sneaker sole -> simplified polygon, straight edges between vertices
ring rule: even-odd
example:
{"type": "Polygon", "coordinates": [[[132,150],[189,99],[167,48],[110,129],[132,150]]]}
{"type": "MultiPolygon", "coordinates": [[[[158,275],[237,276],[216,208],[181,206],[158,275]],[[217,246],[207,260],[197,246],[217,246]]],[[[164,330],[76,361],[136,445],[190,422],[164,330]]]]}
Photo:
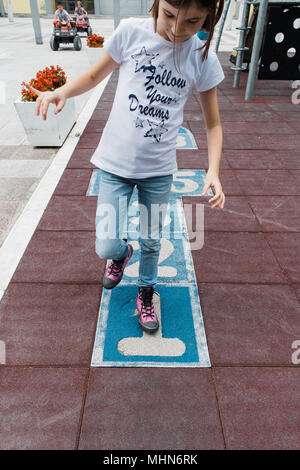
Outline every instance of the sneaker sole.
{"type": "Polygon", "coordinates": [[[156,328],[147,328],[139,319],[139,324],[143,331],[144,331],[151,334],[155,332],[159,329],[159,321],[156,328]]]}
{"type": "MultiPolygon", "coordinates": [[[[123,272],[123,273],[121,277],[115,284],[111,286],[107,286],[107,288],[104,284],[103,281],[105,278],[102,280],[102,285],[105,289],[110,290],[117,286],[121,281],[124,273],[124,271],[123,272]]],[[[133,250],[132,245],[130,245],[132,250],[131,255],[127,262],[127,263],[124,269],[125,271],[125,269],[133,254],[133,250]]]]}

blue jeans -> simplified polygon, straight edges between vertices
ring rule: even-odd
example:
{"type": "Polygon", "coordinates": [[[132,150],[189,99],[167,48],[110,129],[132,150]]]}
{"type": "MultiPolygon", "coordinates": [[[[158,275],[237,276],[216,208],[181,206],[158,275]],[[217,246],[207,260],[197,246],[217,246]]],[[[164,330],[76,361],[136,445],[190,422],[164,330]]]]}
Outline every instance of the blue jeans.
{"type": "Polygon", "coordinates": [[[139,236],[140,256],[138,286],[154,286],[157,281],[158,262],[161,245],[160,239],[173,179],[173,174],[139,179],[129,179],[108,172],[101,169],[96,219],[96,252],[100,258],[118,260],[126,257],[129,252],[127,239],[121,239],[129,205],[130,199],[135,186],[137,186],[140,215],[140,232],[139,236]],[[152,209],[155,205],[161,209],[158,218],[157,213],[152,209]]]}

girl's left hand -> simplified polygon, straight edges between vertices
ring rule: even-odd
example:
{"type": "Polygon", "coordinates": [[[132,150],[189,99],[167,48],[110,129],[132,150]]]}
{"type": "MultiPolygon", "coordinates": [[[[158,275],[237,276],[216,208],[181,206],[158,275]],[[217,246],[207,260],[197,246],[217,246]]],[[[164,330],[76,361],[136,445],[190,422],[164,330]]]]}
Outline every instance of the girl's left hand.
{"type": "Polygon", "coordinates": [[[216,206],[220,206],[218,207],[222,209],[224,208],[225,200],[225,196],[222,190],[222,188],[219,177],[216,173],[211,173],[208,171],[205,179],[205,183],[201,196],[205,196],[206,193],[210,187],[211,187],[214,193],[214,197],[213,197],[208,201],[209,203],[216,202],[210,207],[213,208],[216,206]]]}

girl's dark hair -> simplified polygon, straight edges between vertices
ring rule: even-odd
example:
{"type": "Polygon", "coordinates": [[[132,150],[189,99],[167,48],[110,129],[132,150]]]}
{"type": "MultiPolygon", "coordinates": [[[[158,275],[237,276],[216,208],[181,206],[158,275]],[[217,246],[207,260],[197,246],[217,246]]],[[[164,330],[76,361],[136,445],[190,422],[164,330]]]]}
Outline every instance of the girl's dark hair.
{"type": "MultiPolygon", "coordinates": [[[[194,4],[200,8],[206,8],[208,11],[208,15],[202,27],[205,31],[209,33],[208,39],[204,45],[196,50],[204,49],[202,56],[202,61],[204,61],[207,57],[211,41],[213,37],[215,25],[217,24],[222,14],[224,6],[224,0],[164,0],[172,6],[179,9],[188,7],[192,4],[194,4]]],[[[159,4],[160,0],[154,0],[152,5],[148,12],[151,13],[154,19],[155,31],[157,27],[157,21],[159,10],[159,4]]],[[[176,20],[177,23],[177,17],[176,20]]],[[[175,48],[175,42],[174,45],[175,48]]]]}

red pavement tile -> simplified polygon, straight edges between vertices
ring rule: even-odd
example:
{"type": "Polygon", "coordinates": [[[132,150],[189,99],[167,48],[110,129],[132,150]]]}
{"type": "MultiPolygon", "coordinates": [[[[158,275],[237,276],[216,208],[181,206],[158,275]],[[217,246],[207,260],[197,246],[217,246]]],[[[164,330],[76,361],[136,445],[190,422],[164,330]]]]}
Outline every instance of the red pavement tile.
{"type": "MultiPolygon", "coordinates": [[[[300,106],[298,106],[292,103],[291,99],[289,99],[289,101],[285,103],[278,103],[270,104],[270,107],[274,110],[278,112],[285,112],[283,113],[293,112],[300,113],[300,106]]],[[[289,96],[291,97],[293,90],[290,90],[290,94],[289,96]]],[[[298,114],[298,119],[300,118],[300,114],[298,114]]]]}
{"type": "Polygon", "coordinates": [[[290,172],[296,180],[299,186],[300,182],[300,170],[296,169],[290,172]]]}
{"type": "Polygon", "coordinates": [[[99,132],[89,132],[87,133],[83,133],[77,145],[77,149],[85,148],[92,149],[96,149],[99,143],[101,137],[101,133],[99,132]]]}
{"type": "Polygon", "coordinates": [[[87,192],[89,186],[90,180],[92,174],[92,170],[82,169],[66,169],[63,174],[52,196],[71,195],[84,196],[87,192]]]}
{"type": "MultiPolygon", "coordinates": [[[[178,169],[208,169],[209,165],[208,158],[208,154],[207,150],[192,150],[187,149],[183,150],[177,150],[176,154],[178,169]]],[[[229,169],[229,166],[225,156],[223,155],[220,165],[220,169],[229,169]]]]}
{"type": "Polygon", "coordinates": [[[253,128],[252,123],[248,122],[242,122],[244,121],[238,122],[227,122],[225,121],[222,125],[224,134],[240,134],[238,135],[245,134],[253,134],[257,133],[255,128],[253,128]]]}
{"type": "MultiPolygon", "coordinates": [[[[257,232],[261,230],[261,228],[256,220],[254,215],[245,197],[232,196],[226,197],[224,209],[216,208],[212,210],[207,198],[201,197],[194,197],[184,196],[183,201],[184,207],[189,206],[189,210],[192,210],[192,224],[193,231],[199,231],[201,228],[196,229],[197,225],[196,214],[196,204],[202,204],[204,208],[204,227],[205,231],[225,231],[234,232],[238,231],[257,232]]],[[[188,232],[191,233],[191,227],[187,226],[188,232]]],[[[188,216],[189,212],[186,212],[186,219],[188,222],[188,216]]]]}
{"type": "Polygon", "coordinates": [[[231,233],[227,232],[211,232],[207,231],[204,236],[204,246],[200,249],[191,251],[192,254],[197,282],[227,282],[274,283],[286,284],[287,280],[279,266],[272,252],[265,239],[263,234],[259,233],[235,232],[231,233]]]}
{"type": "Polygon", "coordinates": [[[82,365],[89,366],[93,344],[93,337],[99,309],[101,288],[96,285],[37,284],[15,284],[11,283],[3,296],[0,306],[0,337],[6,346],[6,365],[82,365]]]}
{"type": "Polygon", "coordinates": [[[281,150],[298,150],[300,145],[300,135],[288,134],[281,135],[273,134],[262,134],[260,135],[255,135],[245,134],[241,135],[235,134],[224,134],[224,149],[252,149],[281,150]]]}
{"type": "Polygon", "coordinates": [[[95,110],[93,114],[91,119],[94,120],[107,120],[110,114],[110,110],[96,109],[95,110]]]}
{"type": "Polygon", "coordinates": [[[300,145],[300,135],[294,133],[290,135],[271,134],[265,135],[263,135],[263,137],[266,150],[267,149],[282,150],[286,151],[287,150],[292,150],[299,151],[300,145]]]}
{"type": "Polygon", "coordinates": [[[94,152],[94,150],[92,149],[81,149],[77,150],[77,148],[72,155],[68,163],[67,168],[68,169],[94,169],[95,165],[90,162],[91,159],[94,152]]]}
{"type": "Polygon", "coordinates": [[[295,131],[288,123],[284,122],[274,121],[270,120],[263,123],[259,122],[251,122],[250,124],[253,131],[259,135],[264,134],[272,134],[276,133],[281,134],[295,134],[295,131]]]}
{"type": "Polygon", "coordinates": [[[202,112],[200,102],[198,101],[192,100],[185,102],[184,110],[188,112],[192,112],[194,111],[198,112],[202,112]]]}
{"type": "Polygon", "coordinates": [[[239,111],[240,116],[243,121],[256,122],[261,122],[265,123],[271,121],[278,121],[282,122],[282,116],[277,113],[272,111],[273,110],[257,111],[243,111],[243,108],[240,108],[239,111]]]}
{"type": "Polygon", "coordinates": [[[236,169],[255,169],[259,170],[264,169],[283,169],[284,165],[276,152],[269,150],[247,150],[243,149],[239,150],[235,150],[225,149],[223,152],[223,156],[225,157],[229,164],[231,168],[236,169]]]}
{"type": "Polygon", "coordinates": [[[206,150],[206,152],[208,152],[207,148],[208,150],[206,135],[204,130],[199,130],[199,132],[193,132],[193,135],[199,150],[206,150]]]}
{"type": "Polygon", "coordinates": [[[274,231],[277,232],[300,231],[300,196],[277,196],[259,197],[249,196],[247,199],[253,211],[257,217],[261,225],[264,232],[274,231]]]}
{"type": "Polygon", "coordinates": [[[295,123],[296,123],[299,121],[300,115],[299,117],[299,112],[294,109],[296,108],[293,108],[293,111],[287,111],[281,110],[283,111],[277,111],[278,115],[281,116],[282,119],[288,122],[295,123]]]}
{"type": "Polygon", "coordinates": [[[244,192],[235,175],[235,171],[228,169],[222,169],[219,173],[219,175],[222,187],[223,190],[225,195],[229,196],[230,195],[244,195],[244,192]]]}
{"type": "Polygon", "coordinates": [[[266,195],[264,196],[277,195],[286,196],[299,194],[299,186],[294,175],[287,170],[235,170],[235,174],[243,190],[244,194],[249,195],[266,195]]]}
{"type": "Polygon", "coordinates": [[[205,327],[211,361],[213,366],[220,365],[285,365],[292,366],[291,358],[292,344],[295,340],[300,339],[300,305],[291,287],[286,285],[258,285],[226,284],[201,284],[199,286],[200,300],[205,323],[205,327]]]}
{"type": "MultiPolygon", "coordinates": [[[[233,103],[233,108],[235,111],[248,112],[252,112],[256,113],[256,112],[260,113],[267,112],[272,112],[276,115],[277,111],[273,109],[267,104],[266,103],[250,102],[244,101],[244,89],[241,97],[243,101],[241,102],[237,102],[233,103]]],[[[231,100],[231,96],[227,97],[231,100]]]]}
{"type": "Polygon", "coordinates": [[[110,110],[111,110],[113,102],[113,100],[109,101],[102,100],[101,97],[95,109],[110,110]]]}
{"type": "Polygon", "coordinates": [[[74,283],[78,282],[83,283],[101,283],[105,268],[106,260],[100,258],[95,251],[95,232],[62,232],[36,231],[33,236],[12,278],[11,282],[46,282],[50,283],[63,282],[74,283]]]}
{"type": "Polygon", "coordinates": [[[231,122],[240,122],[243,120],[241,115],[237,110],[233,110],[232,108],[232,111],[224,110],[220,109],[220,115],[221,121],[223,124],[228,121],[231,122]]]}
{"type": "Polygon", "coordinates": [[[78,430],[84,390],[86,381],[87,371],[83,369],[58,368],[16,368],[2,367],[0,371],[0,395],[1,409],[0,432],[0,449],[5,450],[73,450],[76,446],[76,437],[78,430]]]}
{"type": "Polygon", "coordinates": [[[293,121],[288,121],[289,125],[293,128],[296,133],[300,134],[300,125],[299,118],[298,118],[297,122],[293,121]]]}
{"type": "Polygon", "coordinates": [[[199,112],[193,111],[185,111],[184,114],[184,119],[188,121],[190,120],[193,121],[200,121],[204,119],[202,114],[199,110],[199,112]]]}
{"type": "Polygon", "coordinates": [[[118,449],[122,450],[129,449],[157,450],[166,449],[224,449],[224,444],[213,383],[210,369],[158,368],[101,368],[92,370],[84,414],[79,449],[118,449]]]}
{"type": "Polygon", "coordinates": [[[53,196],[50,201],[37,228],[38,230],[67,231],[95,231],[95,221],[97,205],[97,197],[75,196],[53,196]]]}
{"type": "Polygon", "coordinates": [[[102,94],[99,102],[102,101],[100,102],[107,101],[113,101],[113,100],[115,96],[115,92],[113,91],[109,92],[111,91],[106,91],[106,87],[102,94]]]}
{"type": "Polygon", "coordinates": [[[260,136],[251,134],[229,134],[224,133],[223,148],[226,149],[247,149],[251,150],[258,149],[265,149],[267,148],[263,140],[260,136]]]}
{"type": "Polygon", "coordinates": [[[291,368],[260,368],[252,367],[236,368],[215,368],[215,373],[223,424],[225,429],[226,442],[229,449],[242,450],[275,450],[279,449],[286,450],[300,450],[300,429],[299,425],[300,419],[299,397],[300,377],[299,370],[291,368]]]}
{"type": "Polygon", "coordinates": [[[196,133],[201,133],[205,132],[205,125],[204,121],[199,121],[188,120],[189,125],[191,130],[193,134],[196,133]]]}
{"type": "Polygon", "coordinates": [[[99,133],[99,135],[100,137],[105,126],[107,121],[103,120],[97,120],[91,119],[87,125],[84,131],[84,135],[86,133],[99,133]]]}
{"type": "Polygon", "coordinates": [[[300,305],[300,284],[294,284],[293,287],[296,295],[298,299],[300,305]]]}
{"type": "Polygon", "coordinates": [[[300,282],[300,232],[296,233],[272,233],[274,234],[266,233],[265,235],[268,242],[272,248],[280,264],[290,278],[292,282],[300,282]]]}
{"type": "Polygon", "coordinates": [[[283,151],[276,152],[276,156],[282,163],[285,169],[300,169],[300,150],[296,151],[298,150],[289,151],[281,150],[283,151]]]}

